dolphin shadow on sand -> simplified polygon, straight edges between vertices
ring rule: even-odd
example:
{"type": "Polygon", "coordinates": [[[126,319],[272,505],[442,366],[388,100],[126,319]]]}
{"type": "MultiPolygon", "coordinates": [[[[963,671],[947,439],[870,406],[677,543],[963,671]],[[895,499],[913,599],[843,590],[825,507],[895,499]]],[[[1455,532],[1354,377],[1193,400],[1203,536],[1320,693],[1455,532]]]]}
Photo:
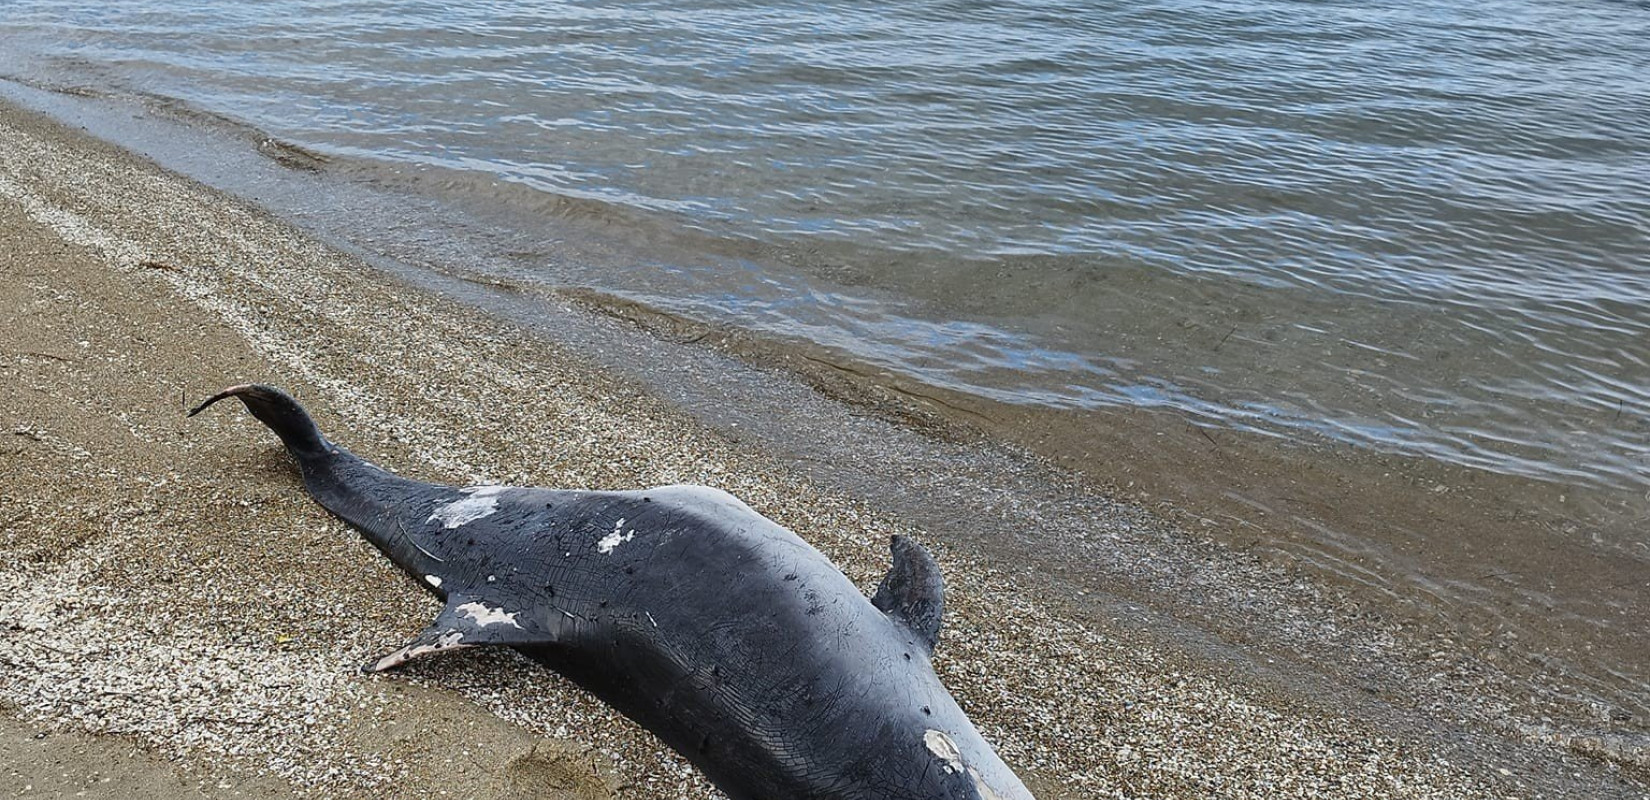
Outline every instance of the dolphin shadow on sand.
{"type": "Polygon", "coordinates": [[[937,564],[921,546],[904,536],[892,537],[893,565],[870,601],[818,550],[725,492],[702,486],[678,485],[631,491],[584,491],[494,486],[452,487],[403,479],[331,443],[297,401],[272,386],[239,385],[213,395],[189,415],[233,396],[283,441],[314,500],[355,529],[446,605],[430,626],[410,642],[364,667],[373,673],[442,651],[487,645],[505,645],[565,676],[651,731],[694,764],[731,800],[1032,800],[1032,795],[985,741],[939,680],[930,663],[941,623],[943,589],[937,564]]]}

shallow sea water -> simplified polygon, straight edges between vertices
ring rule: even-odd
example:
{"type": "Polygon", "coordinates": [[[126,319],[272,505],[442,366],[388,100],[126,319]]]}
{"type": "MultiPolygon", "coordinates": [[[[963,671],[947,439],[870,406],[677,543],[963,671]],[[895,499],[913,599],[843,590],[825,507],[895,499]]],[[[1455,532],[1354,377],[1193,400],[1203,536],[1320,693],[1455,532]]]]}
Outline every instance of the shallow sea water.
{"type": "Polygon", "coordinates": [[[514,278],[589,287],[683,313],[813,342],[929,383],[1012,403],[1074,408],[1126,405],[1179,410],[1204,423],[1289,439],[1330,440],[1578,486],[1640,492],[1650,487],[1650,47],[1650,8],[1630,2],[1328,3],[1191,0],[989,3],[928,0],[891,5],[687,0],[683,2],[402,3],[320,0],[251,3],[10,1],[0,11],[0,74],[58,85],[171,98],[329,157],[339,171],[511,212],[510,256],[482,268],[514,278]]]}

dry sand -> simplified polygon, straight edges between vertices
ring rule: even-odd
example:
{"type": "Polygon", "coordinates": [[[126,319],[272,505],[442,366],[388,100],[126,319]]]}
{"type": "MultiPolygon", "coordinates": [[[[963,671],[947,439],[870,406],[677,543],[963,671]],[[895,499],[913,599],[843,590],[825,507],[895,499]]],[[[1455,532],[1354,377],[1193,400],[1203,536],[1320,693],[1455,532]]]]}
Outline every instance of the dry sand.
{"type": "MultiPolygon", "coordinates": [[[[432,602],[351,532],[309,502],[273,437],[243,414],[224,411],[186,420],[187,405],[222,386],[251,379],[283,385],[305,400],[332,437],[388,467],[422,479],[604,488],[693,481],[725,488],[820,547],[864,587],[885,568],[887,535],[903,531],[934,547],[947,573],[951,604],[937,666],[965,707],[1040,797],[1457,798],[1557,795],[1633,796],[1638,787],[1606,767],[1565,761],[1576,773],[1516,777],[1528,764],[1495,765],[1496,753],[1459,765],[1458,746],[1350,708],[1285,694],[1134,632],[991,563],[990,557],[807,481],[798,471],[715,433],[636,386],[517,328],[449,300],[406,287],[240,202],[24,111],[0,109],[0,616],[1,793],[92,796],[713,798],[714,793],[687,765],[632,725],[550,673],[508,652],[457,653],[383,677],[360,676],[354,666],[405,641],[435,612],[432,602]]],[[[1105,505],[1097,528],[1118,542],[1155,523],[1138,509],[1105,505]]]]}

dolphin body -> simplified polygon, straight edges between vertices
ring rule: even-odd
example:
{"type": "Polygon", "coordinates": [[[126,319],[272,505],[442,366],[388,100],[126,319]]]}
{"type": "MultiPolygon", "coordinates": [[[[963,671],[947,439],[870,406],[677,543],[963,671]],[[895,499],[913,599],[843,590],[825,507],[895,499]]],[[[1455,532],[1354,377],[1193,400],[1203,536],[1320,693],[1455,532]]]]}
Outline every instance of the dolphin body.
{"type": "Polygon", "coordinates": [[[375,673],[430,654],[483,645],[506,645],[568,677],[652,732],[693,763],[732,800],[1033,800],[1031,793],[984,740],[933,671],[930,661],[942,618],[942,580],[933,558],[910,538],[892,537],[893,566],[870,601],[818,550],[724,491],[682,484],[635,491],[583,491],[493,486],[451,487],[402,479],[329,442],[295,399],[270,386],[240,384],[205,400],[191,415],[232,396],[282,439],[316,502],[357,529],[400,568],[446,603],[432,624],[410,642],[364,667],[375,673]]]}

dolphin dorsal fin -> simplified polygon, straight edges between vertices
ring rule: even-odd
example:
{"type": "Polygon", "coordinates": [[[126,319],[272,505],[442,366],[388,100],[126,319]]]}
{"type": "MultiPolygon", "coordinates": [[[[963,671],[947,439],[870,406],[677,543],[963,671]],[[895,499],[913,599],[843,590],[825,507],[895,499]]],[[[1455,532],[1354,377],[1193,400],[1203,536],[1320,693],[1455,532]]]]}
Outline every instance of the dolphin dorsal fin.
{"type": "Polygon", "coordinates": [[[431,624],[408,644],[377,659],[361,668],[366,672],[379,672],[396,667],[414,658],[439,652],[485,645],[521,646],[551,644],[558,638],[555,631],[542,630],[522,613],[509,610],[481,598],[453,593],[448,596],[446,606],[431,624]]]}
{"type": "Polygon", "coordinates": [[[902,535],[891,536],[892,566],[881,582],[872,600],[874,606],[912,631],[925,646],[930,656],[937,644],[943,611],[943,582],[938,565],[927,551],[912,539],[902,535]]]}

